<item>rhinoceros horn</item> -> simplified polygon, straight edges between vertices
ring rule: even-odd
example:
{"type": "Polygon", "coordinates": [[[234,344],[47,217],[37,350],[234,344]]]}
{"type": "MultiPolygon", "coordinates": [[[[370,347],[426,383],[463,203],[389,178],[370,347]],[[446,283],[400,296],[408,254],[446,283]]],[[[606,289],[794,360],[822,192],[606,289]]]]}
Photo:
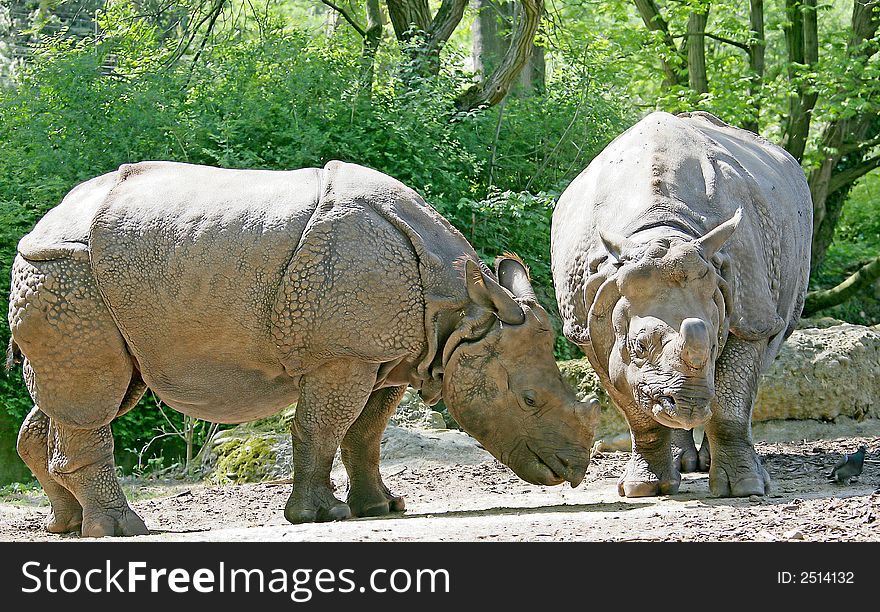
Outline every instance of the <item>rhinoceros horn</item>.
{"type": "Polygon", "coordinates": [[[695,241],[703,250],[704,257],[708,260],[727,242],[737,228],[743,216],[743,210],[740,206],[730,219],[717,226],[702,237],[695,241]]]}
{"type": "Polygon", "coordinates": [[[711,349],[711,345],[708,327],[700,318],[685,318],[680,327],[681,359],[693,369],[701,370],[709,360],[711,349]]]}
{"type": "Polygon", "coordinates": [[[468,295],[475,303],[495,311],[501,321],[508,324],[517,325],[524,323],[525,317],[522,309],[513,297],[496,281],[482,271],[477,263],[468,258],[465,263],[466,284],[468,295]]]}

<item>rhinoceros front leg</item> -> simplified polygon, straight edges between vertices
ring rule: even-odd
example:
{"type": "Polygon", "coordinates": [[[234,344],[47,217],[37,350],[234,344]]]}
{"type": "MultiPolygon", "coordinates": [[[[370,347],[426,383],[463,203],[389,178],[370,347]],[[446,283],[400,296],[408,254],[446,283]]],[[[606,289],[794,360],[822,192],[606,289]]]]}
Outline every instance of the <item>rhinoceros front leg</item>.
{"type": "Polygon", "coordinates": [[[300,388],[300,396],[291,428],[294,466],[293,489],[284,512],[286,519],[293,523],[339,520],[350,518],[352,514],[348,505],[335,497],[330,475],[334,456],[345,434],[361,413],[370,395],[376,380],[378,365],[350,359],[342,359],[330,362],[303,376],[300,388]]]}
{"type": "Polygon", "coordinates": [[[699,457],[693,435],[693,430],[673,429],[671,432],[671,443],[673,459],[673,464],[678,468],[681,473],[696,472],[699,466],[699,457]]]}
{"type": "Polygon", "coordinates": [[[630,424],[633,447],[631,457],[618,484],[619,495],[629,497],[640,497],[673,494],[678,491],[680,483],[680,475],[677,468],[673,463],[671,448],[671,430],[649,418],[637,420],[630,420],[630,424]]]}
{"type": "Polygon", "coordinates": [[[770,480],[754,448],[751,433],[751,414],[757,390],[761,366],[767,342],[749,342],[731,335],[716,365],[716,395],[712,408],[712,416],[705,428],[711,452],[711,461],[709,469],[709,482],[711,495],[720,497],[762,495],[770,491],[770,480]]]}
{"type": "Polygon", "coordinates": [[[354,516],[359,517],[384,515],[393,512],[401,512],[405,510],[405,503],[403,498],[392,494],[382,480],[379,470],[379,460],[381,439],[390,417],[397,407],[406,389],[405,385],[377,390],[372,393],[362,413],[352,425],[344,437],[341,448],[341,456],[348,473],[350,484],[347,502],[354,516]]]}

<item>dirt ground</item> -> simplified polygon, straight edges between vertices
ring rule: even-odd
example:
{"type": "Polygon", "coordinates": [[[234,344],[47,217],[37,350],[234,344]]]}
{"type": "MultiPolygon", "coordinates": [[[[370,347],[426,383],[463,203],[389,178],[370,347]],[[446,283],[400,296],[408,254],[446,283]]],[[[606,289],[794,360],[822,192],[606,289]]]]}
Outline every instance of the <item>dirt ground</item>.
{"type": "MultiPolygon", "coordinates": [[[[769,496],[738,499],[716,499],[708,496],[708,474],[685,474],[678,494],[666,497],[627,499],[617,495],[616,482],[628,458],[628,452],[596,453],[586,479],[578,488],[534,486],[523,482],[463,433],[451,431],[411,431],[391,437],[383,447],[383,476],[391,491],[406,497],[407,512],[389,517],[307,525],[289,525],[281,514],[291,486],[283,481],[221,486],[182,482],[128,481],[124,484],[134,509],[142,516],[152,533],[135,539],[143,541],[564,541],[880,541],[880,429],[875,421],[846,428],[827,426],[794,432],[767,430],[756,446],[772,479],[774,487],[769,496]],[[830,484],[824,477],[844,452],[853,452],[863,442],[869,451],[861,478],[849,485],[830,484]]],[[[38,492],[6,496],[0,504],[0,541],[78,541],[77,535],[52,535],[42,531],[47,511],[46,498],[38,492]]],[[[332,477],[343,497],[345,486],[344,471],[337,467],[332,477]]]]}

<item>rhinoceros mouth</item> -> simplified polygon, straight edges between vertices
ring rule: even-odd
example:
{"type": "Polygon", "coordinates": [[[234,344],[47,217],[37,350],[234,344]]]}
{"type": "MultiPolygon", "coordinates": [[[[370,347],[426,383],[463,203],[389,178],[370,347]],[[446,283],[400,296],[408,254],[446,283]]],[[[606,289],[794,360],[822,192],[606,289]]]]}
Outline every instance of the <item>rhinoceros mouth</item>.
{"type": "Polygon", "coordinates": [[[690,429],[703,425],[711,416],[711,400],[705,397],[689,398],[676,398],[670,394],[659,393],[655,394],[650,393],[643,387],[639,387],[638,401],[645,411],[652,416],[655,421],[666,427],[690,429]]]}

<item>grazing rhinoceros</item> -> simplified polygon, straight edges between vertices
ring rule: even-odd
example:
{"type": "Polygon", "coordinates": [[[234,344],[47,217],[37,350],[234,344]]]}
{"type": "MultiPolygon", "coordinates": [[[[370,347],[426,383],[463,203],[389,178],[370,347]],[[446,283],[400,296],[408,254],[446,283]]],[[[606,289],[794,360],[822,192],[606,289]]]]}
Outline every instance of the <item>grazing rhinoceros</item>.
{"type": "Polygon", "coordinates": [[[492,453],[526,481],[543,484],[580,483],[587,469],[598,402],[579,402],[561,378],[552,355],[553,333],[547,314],[534,297],[524,265],[513,256],[496,260],[497,279],[459,232],[409,188],[383,174],[355,165],[331,161],[325,168],[288,171],[234,170],[167,162],[131,164],[77,186],[20,241],[13,266],[9,316],[12,360],[23,355],[24,378],[36,405],[21,427],[18,452],[39,480],[51,503],[50,532],[80,531],[87,536],[146,534],[145,524],[129,507],[115,476],[110,422],[133,407],[148,387],[168,405],[188,415],[223,423],[238,423],[271,415],[298,400],[292,431],[294,450],[293,490],[285,509],[285,518],[294,523],[384,514],[404,510],[404,501],[387,490],[378,471],[380,437],[408,384],[418,389],[429,404],[443,398],[454,417],[492,453]],[[328,473],[339,446],[351,482],[346,504],[334,496],[328,473]]]}
{"type": "Polygon", "coordinates": [[[619,493],[630,497],[674,493],[680,485],[680,468],[708,467],[711,493],[717,496],[744,496],[767,493],[770,480],[755,451],[751,436],[751,412],[761,372],[770,364],[800,316],[808,283],[812,214],[810,193],[801,167],[787,152],[750,132],[730,126],[704,112],[673,114],[652,113],[609,144],[563,193],[553,215],[551,256],[556,293],[567,337],[581,346],[631,430],[634,453],[619,483],[619,493]],[[698,458],[690,429],[704,424],[708,446],[702,444],[698,458]]]}

